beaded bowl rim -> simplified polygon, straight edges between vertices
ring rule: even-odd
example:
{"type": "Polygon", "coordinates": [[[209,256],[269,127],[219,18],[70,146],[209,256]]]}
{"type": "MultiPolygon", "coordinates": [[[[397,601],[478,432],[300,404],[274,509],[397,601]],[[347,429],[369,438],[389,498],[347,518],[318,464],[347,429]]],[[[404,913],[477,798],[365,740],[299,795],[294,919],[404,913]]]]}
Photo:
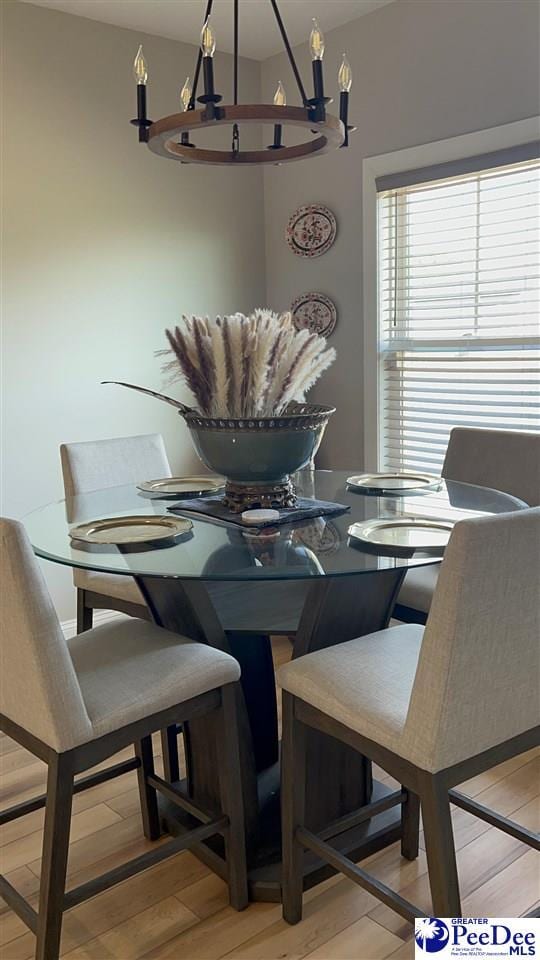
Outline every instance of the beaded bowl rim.
{"type": "Polygon", "coordinates": [[[184,414],[179,411],[189,426],[208,428],[248,430],[265,429],[276,429],[290,427],[302,427],[308,430],[310,422],[319,422],[327,419],[337,411],[335,407],[328,405],[297,403],[291,403],[281,415],[266,417],[243,417],[237,418],[215,417],[205,417],[195,411],[184,414]]]}

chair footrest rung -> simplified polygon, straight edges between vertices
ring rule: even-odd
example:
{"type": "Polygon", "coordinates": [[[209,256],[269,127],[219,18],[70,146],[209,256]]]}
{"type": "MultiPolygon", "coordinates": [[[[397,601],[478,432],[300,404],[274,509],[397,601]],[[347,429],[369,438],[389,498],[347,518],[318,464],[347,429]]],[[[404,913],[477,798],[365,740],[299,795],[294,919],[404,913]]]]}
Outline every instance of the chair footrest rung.
{"type": "MultiPolygon", "coordinates": [[[[75,794],[108,781],[136,769],[141,765],[137,757],[133,757],[74,781],[73,792],[75,794]]],[[[0,812],[0,826],[46,806],[47,794],[42,794],[0,812]]]]}
{"type": "Polygon", "coordinates": [[[540,837],[536,833],[482,805],[475,800],[455,790],[449,790],[450,802],[475,816],[535,849],[540,851],[540,837]]]}
{"type": "Polygon", "coordinates": [[[229,827],[229,818],[224,816],[220,818],[188,832],[179,837],[171,839],[157,848],[131,860],[98,877],[67,892],[64,897],[63,911],[67,910],[142,871],[200,842],[217,833],[221,833],[229,827]]]}
{"type": "Polygon", "coordinates": [[[216,814],[212,814],[196,806],[179,790],[167,781],[155,774],[150,774],[147,778],[148,784],[155,789],[173,803],[204,824],[209,823],[215,818],[216,814]]]}
{"type": "Polygon", "coordinates": [[[318,836],[302,827],[296,829],[295,838],[301,845],[308,849],[322,860],[363,888],[402,916],[408,921],[414,923],[415,917],[423,917],[427,915],[413,904],[403,898],[385,884],[375,878],[359,867],[318,836]]]}
{"type": "Polygon", "coordinates": [[[37,932],[37,928],[38,914],[23,896],[9,883],[5,877],[0,875],[0,895],[9,906],[34,934],[37,932]]]}
{"type": "Polygon", "coordinates": [[[322,840],[329,840],[350,829],[397,805],[405,802],[407,797],[406,791],[401,790],[397,790],[392,793],[387,795],[376,801],[370,803],[351,813],[347,814],[331,823],[317,834],[318,838],[322,840]]]}

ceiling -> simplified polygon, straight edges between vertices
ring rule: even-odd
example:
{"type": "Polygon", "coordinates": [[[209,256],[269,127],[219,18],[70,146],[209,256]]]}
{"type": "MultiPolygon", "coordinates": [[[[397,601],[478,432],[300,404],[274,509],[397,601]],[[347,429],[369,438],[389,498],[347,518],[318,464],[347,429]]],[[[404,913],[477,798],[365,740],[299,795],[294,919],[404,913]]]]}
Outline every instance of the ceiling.
{"type": "MultiPolygon", "coordinates": [[[[24,0],[24,1],[141,32],[197,44],[199,39],[206,2],[202,0],[24,0]]],[[[357,18],[389,3],[394,0],[279,0],[279,8],[293,46],[308,39],[312,17],[317,17],[324,32],[357,18]]],[[[272,11],[269,0],[240,0],[240,54],[258,60],[263,60],[283,50],[283,46],[272,11]]],[[[214,0],[212,19],[219,49],[232,53],[232,0],[214,0]]]]}

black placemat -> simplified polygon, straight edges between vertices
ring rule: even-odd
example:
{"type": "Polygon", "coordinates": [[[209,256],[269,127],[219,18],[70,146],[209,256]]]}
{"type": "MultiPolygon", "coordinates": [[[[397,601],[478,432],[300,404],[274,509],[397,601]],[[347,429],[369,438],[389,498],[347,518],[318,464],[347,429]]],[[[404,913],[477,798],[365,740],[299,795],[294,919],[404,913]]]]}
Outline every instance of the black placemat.
{"type": "Polygon", "coordinates": [[[236,525],[244,529],[256,529],[325,516],[340,514],[350,510],[349,506],[338,503],[316,500],[308,498],[298,498],[296,507],[278,509],[279,518],[267,521],[254,525],[244,523],[241,519],[241,514],[235,513],[224,505],[220,495],[185,500],[167,508],[174,514],[195,513],[209,518],[236,525]]]}

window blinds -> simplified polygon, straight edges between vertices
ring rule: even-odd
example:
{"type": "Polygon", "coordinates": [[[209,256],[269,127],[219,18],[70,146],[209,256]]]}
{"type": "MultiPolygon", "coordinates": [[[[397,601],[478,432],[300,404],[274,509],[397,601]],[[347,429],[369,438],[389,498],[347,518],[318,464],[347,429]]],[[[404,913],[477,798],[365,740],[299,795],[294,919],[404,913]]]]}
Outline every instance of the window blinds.
{"type": "Polygon", "coordinates": [[[538,314],[540,277],[539,199],[540,161],[528,161],[381,191],[378,196],[379,351],[379,457],[381,470],[440,472],[451,428],[456,425],[523,430],[540,430],[540,335],[538,314]]]}

